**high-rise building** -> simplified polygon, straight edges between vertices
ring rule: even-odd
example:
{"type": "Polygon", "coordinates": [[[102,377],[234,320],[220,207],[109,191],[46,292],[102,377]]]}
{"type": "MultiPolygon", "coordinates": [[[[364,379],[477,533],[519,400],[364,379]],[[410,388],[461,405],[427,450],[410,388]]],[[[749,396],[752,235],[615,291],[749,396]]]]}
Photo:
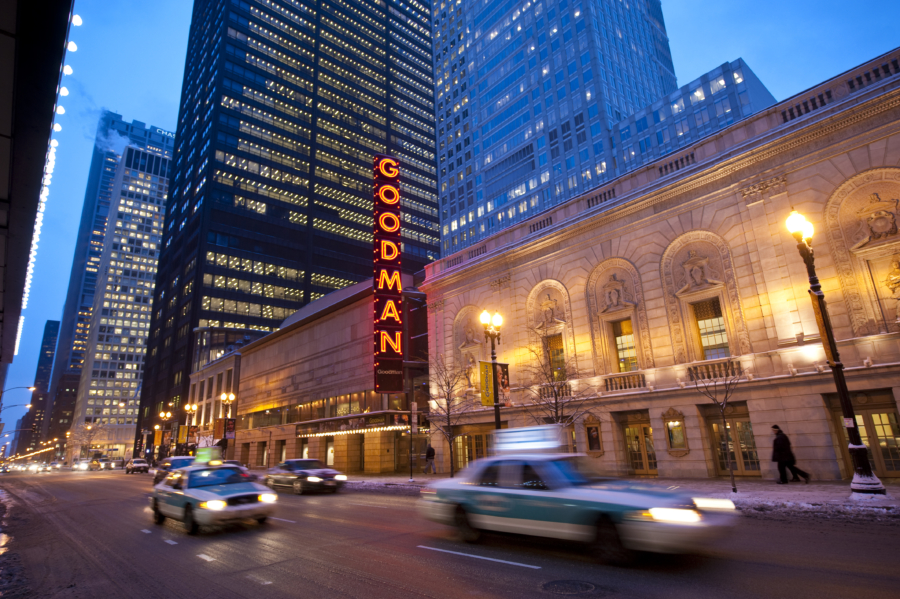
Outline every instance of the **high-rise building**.
{"type": "Polygon", "coordinates": [[[404,270],[417,271],[438,255],[438,239],[430,7],[416,0],[320,0],[263,0],[231,2],[196,0],[190,29],[179,116],[171,197],[168,203],[142,394],[142,418],[151,417],[170,402],[176,407],[187,395],[195,327],[273,330],[293,311],[325,294],[372,276],[372,172],[374,154],[389,153],[402,162],[404,270]]]}
{"type": "Polygon", "coordinates": [[[21,437],[22,428],[22,424],[25,418],[24,416],[16,421],[12,439],[9,446],[8,455],[13,455],[18,453],[18,443],[21,437]]]}
{"type": "Polygon", "coordinates": [[[80,377],[80,373],[65,373],[58,381],[57,393],[53,399],[50,420],[45,440],[57,439],[55,444],[58,448],[55,458],[59,459],[66,454],[68,440],[67,435],[73,424],[73,419],[80,377]]]}
{"type": "Polygon", "coordinates": [[[49,321],[45,324],[35,376],[30,408],[23,418],[21,428],[28,429],[21,432],[17,448],[17,452],[28,451],[34,451],[42,437],[41,432],[49,419],[49,388],[51,375],[60,327],[60,321],[49,321]]]}
{"type": "Polygon", "coordinates": [[[101,431],[92,441],[92,448],[111,456],[126,457],[126,447],[131,445],[138,411],[138,399],[151,312],[152,299],[165,204],[168,193],[170,161],[161,151],[144,150],[129,145],[123,152],[112,182],[109,219],[99,252],[98,273],[88,329],[88,339],[73,416],[73,424],[90,423],[101,431]]]}
{"type": "Polygon", "coordinates": [[[136,120],[128,124],[119,114],[104,109],[98,124],[72,264],[67,294],[62,316],[58,347],[50,388],[50,396],[55,403],[61,377],[66,374],[80,374],[85,358],[97,280],[100,275],[99,266],[111,201],[118,201],[118,190],[113,187],[116,170],[127,145],[170,157],[174,146],[174,133],[136,120]]]}
{"type": "MultiPolygon", "coordinates": [[[[446,254],[467,247],[499,230],[597,186],[630,169],[635,162],[625,162],[616,124],[678,90],[659,0],[639,0],[628,3],[611,0],[534,2],[527,0],[476,0],[464,11],[460,0],[437,4],[434,11],[436,87],[442,250],[446,254]]],[[[727,123],[714,115],[700,123],[712,131],[727,123]]],[[[676,150],[678,138],[673,129],[673,142],[654,151],[676,150]]],[[[676,125],[675,118],[663,126],[676,125]]],[[[738,83],[730,79],[728,89],[738,83]]],[[[770,105],[773,98],[756,109],[770,105]]]]}

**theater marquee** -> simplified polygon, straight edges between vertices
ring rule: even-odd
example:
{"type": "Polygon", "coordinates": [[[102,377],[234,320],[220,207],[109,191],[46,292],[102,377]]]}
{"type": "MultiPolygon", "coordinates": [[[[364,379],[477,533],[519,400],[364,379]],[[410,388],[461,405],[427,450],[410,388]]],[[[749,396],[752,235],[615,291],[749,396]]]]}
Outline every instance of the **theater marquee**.
{"type": "Polygon", "coordinates": [[[401,256],[400,236],[401,228],[399,174],[399,163],[396,158],[377,154],[374,159],[374,361],[376,391],[381,393],[404,392],[403,369],[404,350],[401,274],[400,276],[401,256]]]}

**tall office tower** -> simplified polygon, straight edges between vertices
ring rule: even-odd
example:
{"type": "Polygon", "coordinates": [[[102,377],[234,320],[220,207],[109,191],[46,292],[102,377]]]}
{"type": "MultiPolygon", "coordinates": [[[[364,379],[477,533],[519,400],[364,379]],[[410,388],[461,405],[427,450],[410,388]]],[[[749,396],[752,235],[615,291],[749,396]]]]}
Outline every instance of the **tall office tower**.
{"type": "Polygon", "coordinates": [[[195,0],[186,58],[171,197],[168,204],[142,395],[142,418],[151,417],[170,402],[177,408],[188,388],[195,327],[275,330],[286,316],[326,293],[372,276],[372,174],[374,153],[392,154],[402,162],[404,269],[413,273],[438,255],[437,201],[434,156],[434,115],[429,6],[418,0],[238,0],[195,0]]]}
{"type": "Polygon", "coordinates": [[[498,230],[603,182],[615,171],[609,136],[615,122],[677,89],[659,0],[584,2],[580,0],[472,0],[464,10],[462,0],[449,1],[434,5],[434,56],[436,88],[442,243],[444,253],[459,250],[498,230]]]}
{"type": "Polygon", "coordinates": [[[60,321],[49,321],[45,324],[34,382],[35,389],[32,393],[31,406],[23,418],[21,428],[27,429],[19,436],[18,452],[34,450],[41,440],[41,432],[49,418],[49,388],[51,375],[60,327],[60,321]]]}
{"type": "Polygon", "coordinates": [[[117,200],[118,194],[113,188],[113,180],[124,149],[129,145],[170,157],[174,147],[174,133],[155,126],[148,126],[139,121],[125,122],[119,114],[104,109],[98,124],[70,276],[62,317],[57,356],[55,360],[49,396],[54,403],[59,390],[59,381],[64,374],[79,375],[84,361],[99,269],[100,254],[105,234],[110,203],[117,200]]]}
{"type": "Polygon", "coordinates": [[[97,282],[88,330],[89,334],[73,417],[73,424],[82,422],[100,426],[100,434],[94,438],[92,447],[110,456],[126,457],[126,449],[133,441],[138,409],[138,397],[150,320],[152,299],[169,180],[170,160],[161,151],[142,151],[139,147],[129,146],[124,150],[113,180],[108,224],[100,247],[97,282]]]}
{"type": "Polygon", "coordinates": [[[15,455],[18,451],[18,443],[21,437],[22,428],[22,424],[25,418],[24,416],[17,420],[15,426],[12,439],[9,446],[8,455],[15,455]]]}
{"type": "Polygon", "coordinates": [[[67,373],[62,375],[58,381],[57,393],[53,399],[48,430],[44,440],[58,439],[55,444],[58,448],[56,455],[57,459],[61,459],[66,453],[68,439],[66,433],[70,431],[73,424],[73,417],[75,408],[80,377],[80,373],[67,373]]]}

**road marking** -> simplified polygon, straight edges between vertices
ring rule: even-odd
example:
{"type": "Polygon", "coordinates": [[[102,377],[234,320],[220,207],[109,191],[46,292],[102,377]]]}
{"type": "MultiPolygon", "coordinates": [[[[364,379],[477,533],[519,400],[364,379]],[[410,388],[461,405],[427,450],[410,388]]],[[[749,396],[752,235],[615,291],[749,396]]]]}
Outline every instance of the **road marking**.
{"type": "Polygon", "coordinates": [[[541,567],[514,562],[469,554],[459,552],[424,546],[419,545],[418,548],[419,548],[441,552],[473,558],[512,565],[533,569],[541,569],[541,567]]]}
{"type": "Polygon", "coordinates": [[[196,556],[208,562],[215,561],[217,560],[205,554],[199,554],[196,556]]]}
{"type": "Polygon", "coordinates": [[[178,543],[172,540],[165,540],[166,543],[172,545],[177,545],[178,543]]]}
{"type": "Polygon", "coordinates": [[[365,503],[350,502],[349,501],[350,505],[355,505],[369,507],[384,509],[390,509],[390,507],[388,506],[383,506],[365,503]]]}
{"type": "Polygon", "coordinates": [[[151,531],[147,529],[142,529],[141,532],[147,534],[151,534],[151,531]]]}
{"type": "Polygon", "coordinates": [[[291,523],[296,523],[295,521],[289,520],[284,519],[275,517],[270,517],[270,519],[275,520],[291,523]]]}
{"type": "Polygon", "coordinates": [[[272,582],[263,580],[257,577],[252,575],[248,575],[247,578],[254,581],[259,583],[262,585],[267,585],[272,584],[272,582]]]}

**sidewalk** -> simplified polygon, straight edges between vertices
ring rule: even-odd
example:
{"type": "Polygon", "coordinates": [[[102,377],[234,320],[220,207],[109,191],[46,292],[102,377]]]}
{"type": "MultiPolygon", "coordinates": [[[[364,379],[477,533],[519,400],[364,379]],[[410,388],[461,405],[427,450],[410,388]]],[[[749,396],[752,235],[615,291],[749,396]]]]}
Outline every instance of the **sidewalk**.
{"type": "MultiPolygon", "coordinates": [[[[707,497],[731,499],[742,513],[750,517],[773,519],[804,517],[820,517],[832,519],[861,519],[900,523],[900,481],[889,481],[885,483],[887,494],[863,499],[851,497],[850,481],[815,481],[808,484],[794,483],[787,485],[777,485],[774,481],[755,479],[736,479],[738,494],[732,493],[729,478],[703,479],[650,478],[634,477],[626,479],[638,484],[688,492],[707,497]]],[[[413,482],[409,481],[409,474],[373,475],[355,474],[349,475],[348,486],[363,489],[379,489],[405,494],[416,494],[419,489],[433,482],[446,479],[447,475],[414,473],[413,482]]]]}

